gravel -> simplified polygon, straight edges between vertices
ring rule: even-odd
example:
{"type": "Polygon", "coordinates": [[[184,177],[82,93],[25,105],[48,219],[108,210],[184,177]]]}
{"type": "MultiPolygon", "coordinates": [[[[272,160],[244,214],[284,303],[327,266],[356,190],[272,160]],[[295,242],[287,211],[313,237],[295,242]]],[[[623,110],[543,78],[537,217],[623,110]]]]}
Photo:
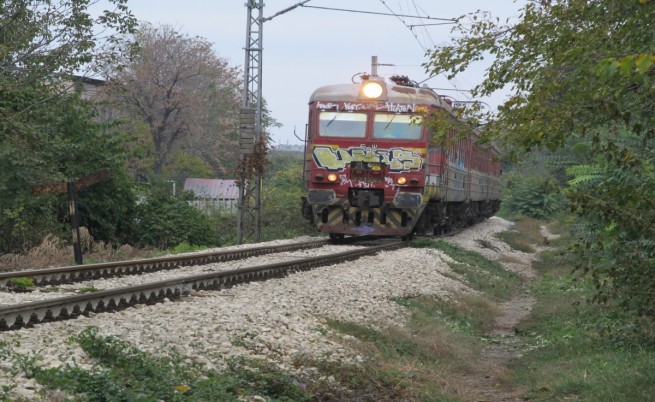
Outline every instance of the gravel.
{"type": "MultiPolygon", "coordinates": [[[[80,333],[87,326],[98,326],[100,335],[115,335],[148,352],[157,353],[174,349],[205,364],[210,368],[222,368],[226,358],[235,355],[267,359],[287,371],[294,372],[293,360],[297,358],[310,358],[356,364],[364,359],[349,345],[354,338],[334,333],[327,328],[326,318],[364,323],[375,328],[404,325],[408,317],[405,310],[392,300],[398,296],[435,295],[447,299],[464,292],[474,292],[448,266],[449,257],[435,249],[407,249],[384,252],[355,261],[292,274],[284,278],[240,285],[219,291],[199,291],[181,300],[148,306],[140,305],[115,313],[106,313],[52,323],[0,334],[2,341],[20,340],[20,345],[14,349],[20,353],[38,351],[43,357],[41,364],[52,367],[75,363],[85,365],[92,363],[79,348],[64,342],[69,336],[80,333]]],[[[509,228],[509,222],[495,217],[446,240],[498,260],[503,255],[514,255],[518,260],[526,256],[511,250],[492,235],[509,228]],[[478,238],[494,244],[494,249],[482,247],[478,238]]],[[[10,362],[0,361],[0,384],[13,383],[17,385],[9,397],[17,399],[36,400],[39,385],[25,378],[9,379],[10,362]]],[[[167,275],[182,275],[166,271],[152,274],[86,282],[74,285],[68,292],[86,286],[107,289],[139,280],[161,280],[167,275]]],[[[304,251],[251,258],[248,263],[267,263],[302,254],[315,255],[316,250],[304,251]]],[[[185,274],[194,271],[229,269],[245,265],[242,261],[187,268],[185,274]]],[[[14,293],[0,293],[0,305],[18,303],[14,293]]],[[[356,246],[331,246],[320,250],[327,252],[343,251],[356,246]]],[[[35,298],[42,292],[32,292],[35,298]]],[[[306,237],[295,241],[307,241],[306,237]]]]}

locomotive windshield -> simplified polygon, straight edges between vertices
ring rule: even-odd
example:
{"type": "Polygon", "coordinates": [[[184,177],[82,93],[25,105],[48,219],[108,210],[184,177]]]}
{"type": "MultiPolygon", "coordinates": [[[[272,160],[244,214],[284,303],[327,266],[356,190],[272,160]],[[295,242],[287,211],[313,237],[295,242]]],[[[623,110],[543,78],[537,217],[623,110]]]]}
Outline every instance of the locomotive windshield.
{"type": "Polygon", "coordinates": [[[388,114],[376,114],[374,119],[373,136],[374,138],[385,139],[397,139],[416,140],[421,138],[422,127],[420,118],[416,116],[396,114],[388,114]]]}
{"type": "Polygon", "coordinates": [[[366,134],[366,114],[362,113],[327,112],[326,112],[321,112],[319,116],[319,135],[322,136],[340,137],[357,138],[364,138],[366,134]]]}

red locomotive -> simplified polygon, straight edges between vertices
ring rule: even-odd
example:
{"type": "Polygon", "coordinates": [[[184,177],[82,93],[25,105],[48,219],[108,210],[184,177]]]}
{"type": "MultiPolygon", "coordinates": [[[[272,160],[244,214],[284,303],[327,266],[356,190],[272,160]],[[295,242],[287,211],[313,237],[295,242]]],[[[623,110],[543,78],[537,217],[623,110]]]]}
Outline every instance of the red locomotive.
{"type": "Polygon", "coordinates": [[[451,146],[435,143],[431,127],[421,124],[421,115],[441,111],[453,115],[451,106],[431,89],[419,87],[405,77],[393,77],[390,84],[380,77],[363,75],[361,83],[324,86],[314,91],[309,102],[309,119],[306,132],[304,169],[305,193],[302,210],[304,216],[333,238],[340,238],[345,235],[412,236],[416,234],[435,234],[471,224],[493,215],[500,207],[500,164],[498,151],[494,146],[476,144],[477,134],[455,141],[451,146]]]}

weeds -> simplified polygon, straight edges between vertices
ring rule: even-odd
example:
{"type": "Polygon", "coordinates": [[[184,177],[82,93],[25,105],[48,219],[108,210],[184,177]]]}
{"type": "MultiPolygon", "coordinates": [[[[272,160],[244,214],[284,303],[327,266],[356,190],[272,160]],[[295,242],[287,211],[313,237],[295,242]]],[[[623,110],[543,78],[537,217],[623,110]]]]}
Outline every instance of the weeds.
{"type": "Polygon", "coordinates": [[[183,253],[194,252],[204,250],[208,248],[206,246],[196,245],[191,245],[185,242],[183,242],[179,244],[172,250],[173,255],[174,254],[178,254],[183,253]]]}
{"type": "MultiPolygon", "coordinates": [[[[90,370],[77,365],[52,368],[38,366],[38,354],[25,355],[15,354],[6,342],[0,344],[0,358],[13,362],[14,377],[21,373],[35,379],[48,390],[60,390],[84,400],[95,401],[234,401],[250,397],[261,397],[268,400],[289,401],[310,400],[311,395],[302,389],[288,376],[262,361],[234,358],[227,360],[227,369],[222,372],[206,369],[201,365],[173,352],[166,356],[155,356],[144,352],[113,336],[99,337],[97,328],[89,327],[81,333],[71,338],[71,342],[78,344],[95,363],[90,370]]],[[[9,384],[3,391],[7,395],[16,384],[9,384]]]]}
{"type": "Polygon", "coordinates": [[[551,242],[542,233],[541,228],[543,225],[542,221],[527,217],[522,217],[522,218],[513,223],[512,229],[507,231],[501,232],[496,234],[496,237],[508,244],[512,249],[527,253],[533,253],[537,251],[535,247],[539,245],[547,245],[551,242]]]}
{"type": "Polygon", "coordinates": [[[92,286],[88,286],[80,288],[78,292],[81,293],[91,293],[100,291],[103,290],[95,287],[96,286],[90,285],[92,286]]]}
{"type": "Polygon", "coordinates": [[[11,278],[9,282],[11,289],[15,292],[29,292],[34,290],[35,286],[33,278],[23,277],[18,277],[16,278],[11,278]]]}
{"type": "Polygon", "coordinates": [[[466,278],[468,285],[475,289],[489,294],[500,299],[508,299],[511,295],[511,290],[519,284],[519,276],[515,273],[507,270],[499,263],[488,259],[479,253],[473,251],[469,251],[457,246],[441,240],[420,239],[412,243],[414,247],[423,248],[433,248],[441,250],[455,261],[447,263],[452,270],[466,278]]]}
{"type": "MultiPolygon", "coordinates": [[[[0,271],[24,270],[39,267],[65,266],[74,264],[73,247],[55,236],[47,235],[39,245],[22,254],[11,253],[0,256],[0,271]]],[[[116,248],[103,242],[95,241],[85,228],[80,228],[85,263],[98,262],[118,261],[139,258],[146,258],[154,256],[157,251],[150,249],[138,249],[126,244],[116,248]]]]}
{"type": "Polygon", "coordinates": [[[641,401],[652,400],[655,393],[655,346],[653,341],[655,330],[652,323],[640,326],[633,325],[635,319],[617,313],[601,305],[588,303],[589,298],[593,295],[593,286],[587,277],[572,274],[576,261],[574,255],[566,251],[566,238],[558,242],[564,247],[543,252],[540,260],[534,266],[540,274],[540,279],[532,283],[532,292],[538,300],[530,315],[516,328],[529,345],[524,353],[524,357],[511,368],[512,381],[528,390],[528,399],[538,401],[565,400],[614,401],[641,401]]]}
{"type": "Polygon", "coordinates": [[[65,265],[69,265],[73,260],[73,254],[72,247],[68,247],[64,241],[52,235],[46,235],[39,246],[34,247],[24,254],[7,254],[0,256],[0,265],[4,267],[7,271],[12,270],[32,268],[36,266],[65,265]]]}
{"type": "MultiPolygon", "coordinates": [[[[320,365],[321,371],[334,377],[339,383],[347,386],[349,391],[368,396],[361,400],[433,400],[444,401],[457,400],[457,396],[462,394],[457,378],[461,372],[473,365],[485,342],[482,336],[494,320],[496,312],[491,302],[480,296],[465,296],[453,301],[445,301],[434,296],[419,295],[395,298],[394,302],[405,308],[410,315],[407,326],[375,329],[360,323],[332,320],[327,320],[328,325],[333,331],[349,335],[358,340],[355,345],[366,357],[365,362],[357,367],[335,369],[325,365],[320,365]],[[379,385],[379,389],[373,388],[371,384],[379,385]]],[[[345,395],[338,395],[337,400],[341,400],[345,395]]]]}
{"type": "Polygon", "coordinates": [[[534,242],[531,242],[525,238],[521,232],[515,231],[508,231],[504,232],[496,233],[496,237],[508,244],[512,249],[526,253],[532,253],[536,251],[533,246],[534,242]]]}

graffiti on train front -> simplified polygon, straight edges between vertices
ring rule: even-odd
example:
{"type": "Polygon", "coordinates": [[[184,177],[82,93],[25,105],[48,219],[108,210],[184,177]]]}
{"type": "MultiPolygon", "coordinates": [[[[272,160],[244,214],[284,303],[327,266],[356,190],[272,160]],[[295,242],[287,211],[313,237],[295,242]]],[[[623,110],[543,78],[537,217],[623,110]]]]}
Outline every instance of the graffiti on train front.
{"type": "Polygon", "coordinates": [[[366,147],[362,147],[340,148],[334,149],[328,146],[315,146],[313,150],[313,158],[317,165],[332,171],[342,171],[350,162],[373,162],[382,163],[388,166],[391,172],[406,172],[414,170],[418,170],[422,168],[423,160],[421,153],[415,150],[402,148],[381,149],[366,147]]]}

